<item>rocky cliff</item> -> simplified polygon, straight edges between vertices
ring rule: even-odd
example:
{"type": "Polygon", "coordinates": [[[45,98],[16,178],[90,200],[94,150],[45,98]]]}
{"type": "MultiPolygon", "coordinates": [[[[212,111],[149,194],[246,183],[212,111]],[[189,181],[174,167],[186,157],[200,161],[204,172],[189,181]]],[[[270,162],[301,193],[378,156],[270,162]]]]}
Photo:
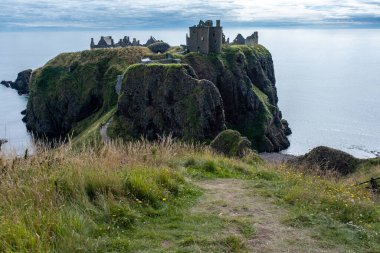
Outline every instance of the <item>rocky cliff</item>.
{"type": "Polygon", "coordinates": [[[223,102],[219,92],[213,83],[207,80],[199,80],[194,71],[190,66],[181,64],[138,64],[130,67],[125,74],[122,93],[118,103],[118,109],[113,129],[121,129],[116,131],[119,137],[130,138],[137,138],[143,136],[150,140],[156,139],[159,135],[167,135],[171,134],[175,137],[186,140],[203,141],[212,139],[220,132],[226,128],[225,123],[223,106],[223,102]]]}
{"type": "Polygon", "coordinates": [[[139,62],[142,56],[150,52],[147,48],[137,47],[110,50],[104,49],[100,50],[86,51],[75,53],[65,53],[58,56],[50,61],[43,67],[35,71],[32,79],[26,117],[27,127],[36,134],[51,137],[60,137],[65,135],[74,129],[78,130],[73,134],[78,134],[86,128],[91,122],[95,120],[115,106],[118,98],[115,92],[115,86],[118,75],[122,74],[129,65],[139,62]]]}
{"type": "Polygon", "coordinates": [[[260,45],[252,46],[231,46],[224,48],[221,54],[208,56],[204,56],[194,53],[189,54],[184,57],[183,62],[192,66],[199,78],[210,80],[217,86],[221,94],[223,100],[227,127],[239,131],[242,135],[247,137],[253,143],[253,147],[260,151],[266,151],[270,152],[277,151],[287,148],[290,144],[285,133],[290,133],[287,123],[282,125],[282,116],[277,104],[278,100],[275,82],[274,66],[271,55],[267,49],[260,45]]]}
{"type": "Polygon", "coordinates": [[[10,81],[1,81],[0,85],[1,84],[9,88],[11,88],[17,90],[20,95],[27,94],[29,93],[29,88],[32,74],[32,70],[30,69],[26,70],[25,70],[19,73],[15,81],[14,82],[10,81]]]}
{"type": "Polygon", "coordinates": [[[123,83],[122,95],[119,99],[117,114],[112,129],[114,135],[126,138],[134,138],[143,135],[151,139],[170,132],[183,139],[209,140],[226,127],[238,131],[250,140],[254,149],[261,151],[276,151],[287,148],[290,144],[285,135],[291,132],[277,105],[278,99],[275,84],[274,68],[271,55],[262,45],[254,46],[230,46],[223,48],[222,53],[207,56],[191,53],[184,56],[179,56],[184,64],[154,65],[131,65],[139,62],[142,57],[150,56],[152,59],[161,55],[153,54],[148,48],[134,47],[121,49],[84,51],[77,53],[61,54],[33,73],[30,89],[30,97],[27,108],[27,127],[35,133],[50,136],[62,136],[74,130],[74,136],[84,131],[94,122],[115,107],[118,101],[115,91],[117,76],[126,72],[123,83]]]}

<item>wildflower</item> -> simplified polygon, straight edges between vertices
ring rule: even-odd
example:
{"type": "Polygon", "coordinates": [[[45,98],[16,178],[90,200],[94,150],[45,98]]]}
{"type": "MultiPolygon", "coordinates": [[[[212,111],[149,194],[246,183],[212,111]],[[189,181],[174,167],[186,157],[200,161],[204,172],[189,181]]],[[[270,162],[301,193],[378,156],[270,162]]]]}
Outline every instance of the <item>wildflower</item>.
{"type": "Polygon", "coordinates": [[[164,198],[161,200],[165,202],[165,201],[168,199],[164,198]]]}

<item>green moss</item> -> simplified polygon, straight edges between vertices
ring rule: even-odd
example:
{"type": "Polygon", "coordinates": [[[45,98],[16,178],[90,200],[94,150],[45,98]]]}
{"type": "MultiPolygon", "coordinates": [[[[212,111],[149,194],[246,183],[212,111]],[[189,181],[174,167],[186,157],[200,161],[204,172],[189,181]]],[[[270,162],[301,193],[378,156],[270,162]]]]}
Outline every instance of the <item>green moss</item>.
{"type": "Polygon", "coordinates": [[[52,133],[46,133],[47,135],[52,134],[60,134],[73,133],[74,137],[80,134],[106,114],[116,105],[118,99],[115,91],[115,87],[118,75],[122,75],[131,64],[138,63],[143,55],[150,53],[149,49],[141,47],[129,47],[131,48],[90,50],[74,53],[68,53],[60,54],[34,73],[32,81],[28,110],[33,111],[34,121],[28,122],[29,126],[38,132],[38,122],[44,121],[49,122],[52,133]],[[60,122],[56,125],[54,122],[60,122]]]}
{"type": "Polygon", "coordinates": [[[247,138],[241,136],[239,132],[232,130],[227,130],[223,131],[211,142],[210,146],[215,150],[229,156],[242,156],[244,155],[246,151],[250,149],[251,145],[247,138]]]}

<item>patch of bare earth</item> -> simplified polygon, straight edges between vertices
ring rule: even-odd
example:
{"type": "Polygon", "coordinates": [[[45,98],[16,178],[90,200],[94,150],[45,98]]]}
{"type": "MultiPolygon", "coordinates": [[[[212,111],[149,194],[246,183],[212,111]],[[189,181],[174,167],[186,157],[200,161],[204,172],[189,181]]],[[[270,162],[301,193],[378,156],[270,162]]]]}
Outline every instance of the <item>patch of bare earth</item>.
{"type": "MultiPolygon", "coordinates": [[[[324,249],[320,242],[312,238],[312,230],[296,228],[285,225],[281,221],[287,213],[286,210],[272,203],[270,199],[257,195],[247,181],[234,179],[219,179],[215,180],[198,181],[198,186],[204,189],[205,193],[202,197],[197,205],[193,207],[192,212],[199,213],[210,213],[227,218],[238,219],[252,224],[256,231],[252,237],[246,239],[246,244],[250,252],[313,252],[317,253],[326,252],[339,252],[339,250],[324,249]]],[[[239,233],[239,231],[233,230],[228,233],[239,233]]]]}

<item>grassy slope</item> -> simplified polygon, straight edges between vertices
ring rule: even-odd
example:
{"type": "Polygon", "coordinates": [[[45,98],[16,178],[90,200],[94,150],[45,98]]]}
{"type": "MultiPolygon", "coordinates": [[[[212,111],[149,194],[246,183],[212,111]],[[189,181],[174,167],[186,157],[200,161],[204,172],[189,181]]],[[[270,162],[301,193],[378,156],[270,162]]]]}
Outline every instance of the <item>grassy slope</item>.
{"type": "MultiPolygon", "coordinates": [[[[156,143],[139,142],[118,146],[114,145],[97,148],[85,148],[79,152],[67,146],[55,151],[41,151],[39,155],[25,160],[1,160],[0,189],[0,252],[186,252],[203,251],[226,252],[242,252],[254,250],[261,241],[266,242],[265,232],[267,228],[265,212],[280,222],[273,229],[293,232],[281,234],[282,240],[272,244],[281,249],[293,249],[318,247],[326,251],[361,252],[379,252],[380,240],[378,232],[380,228],[380,206],[372,201],[371,194],[363,188],[353,187],[353,178],[331,178],[305,174],[283,166],[272,167],[262,162],[253,153],[239,160],[214,154],[206,147],[186,145],[165,139],[156,143]],[[311,235],[308,240],[295,243],[294,238],[306,234],[311,235]],[[230,205],[234,208],[229,212],[224,212],[230,205]],[[229,195],[240,191],[242,195],[229,195]],[[224,202],[214,196],[221,196],[224,202]],[[216,191],[210,195],[209,190],[216,191]]],[[[377,163],[372,171],[380,171],[377,163]]]]}

